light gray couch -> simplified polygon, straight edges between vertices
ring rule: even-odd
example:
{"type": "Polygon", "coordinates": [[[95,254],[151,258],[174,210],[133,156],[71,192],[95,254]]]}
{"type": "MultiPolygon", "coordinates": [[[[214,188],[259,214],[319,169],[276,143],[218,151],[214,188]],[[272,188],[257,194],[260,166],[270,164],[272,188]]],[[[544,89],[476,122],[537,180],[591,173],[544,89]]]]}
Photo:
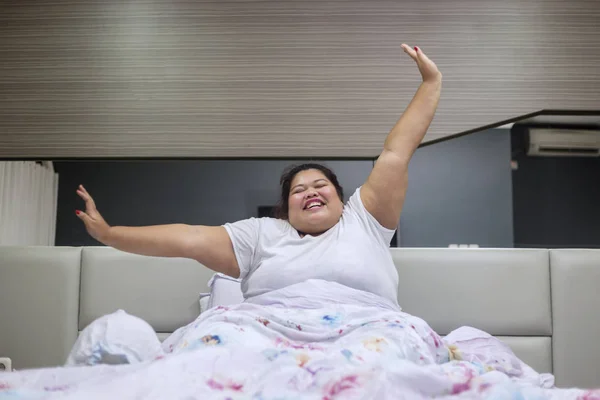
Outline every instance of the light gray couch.
{"type": "MultiPolygon", "coordinates": [[[[600,387],[600,316],[600,250],[476,249],[391,249],[400,277],[398,299],[405,311],[424,318],[441,336],[462,325],[477,327],[499,337],[512,347],[516,354],[539,372],[553,372],[558,387],[600,387]]],[[[0,247],[0,357],[11,357],[15,369],[59,365],[63,363],[79,332],[94,319],[121,308],[148,321],[162,339],[199,315],[198,295],[207,291],[207,282],[214,273],[193,260],[144,257],[125,253],[107,247],[0,247]]]]}

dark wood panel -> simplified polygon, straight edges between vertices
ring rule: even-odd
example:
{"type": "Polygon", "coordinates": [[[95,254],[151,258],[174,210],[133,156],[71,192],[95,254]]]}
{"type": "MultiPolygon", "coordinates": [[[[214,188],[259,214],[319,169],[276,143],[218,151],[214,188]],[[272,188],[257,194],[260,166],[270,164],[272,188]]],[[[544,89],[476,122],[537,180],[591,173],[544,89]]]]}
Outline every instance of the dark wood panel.
{"type": "Polygon", "coordinates": [[[545,109],[600,109],[600,1],[529,0],[521,1],[432,0],[428,1],[195,1],[141,0],[133,2],[60,0],[44,2],[22,0],[0,2],[0,157],[377,157],[384,139],[419,84],[419,75],[413,63],[400,50],[401,41],[420,46],[437,62],[444,75],[444,88],[439,110],[426,142],[545,109]]]}

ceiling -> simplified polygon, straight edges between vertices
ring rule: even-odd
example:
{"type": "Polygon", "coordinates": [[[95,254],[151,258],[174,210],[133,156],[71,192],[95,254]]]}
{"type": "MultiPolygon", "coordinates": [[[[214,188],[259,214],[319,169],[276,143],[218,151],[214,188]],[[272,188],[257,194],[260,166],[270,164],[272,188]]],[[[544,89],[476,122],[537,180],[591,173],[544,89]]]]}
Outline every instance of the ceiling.
{"type": "Polygon", "coordinates": [[[64,0],[56,1],[0,1],[0,159],[138,159],[265,158],[316,159],[343,158],[372,159],[378,157],[388,133],[407,106],[422,80],[416,65],[400,48],[402,42],[418,47],[436,63],[444,75],[441,101],[423,143],[433,143],[538,115],[537,110],[595,110],[599,108],[600,78],[600,8],[596,0],[516,0],[494,1],[457,0],[401,1],[378,0],[198,1],[140,0],[131,3],[115,0],[64,0]]]}
{"type": "Polygon", "coordinates": [[[514,118],[503,123],[485,126],[458,134],[448,136],[427,142],[423,142],[422,146],[427,146],[485,130],[490,129],[511,129],[515,124],[520,125],[530,125],[552,127],[575,127],[596,130],[600,130],[600,111],[582,110],[542,110],[514,118]]]}
{"type": "Polygon", "coordinates": [[[569,125],[593,127],[600,129],[600,112],[596,115],[539,115],[516,121],[515,123],[521,124],[546,125],[569,125]]]}

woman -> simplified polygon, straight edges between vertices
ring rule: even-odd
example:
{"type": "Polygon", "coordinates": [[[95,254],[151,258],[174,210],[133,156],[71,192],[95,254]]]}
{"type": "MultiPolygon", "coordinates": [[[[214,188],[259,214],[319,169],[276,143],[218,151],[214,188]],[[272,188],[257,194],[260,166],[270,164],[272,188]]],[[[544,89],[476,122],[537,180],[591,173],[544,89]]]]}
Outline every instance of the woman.
{"type": "Polygon", "coordinates": [[[244,220],[219,226],[191,226],[183,224],[137,227],[109,226],[99,213],[90,194],[81,185],[76,192],[86,203],[86,212],[76,211],[91,236],[104,244],[123,251],[151,256],[191,258],[213,270],[242,280],[244,295],[246,299],[313,278],[330,281],[378,295],[396,305],[397,275],[388,250],[389,244],[398,223],[407,188],[407,173],[409,161],[422,140],[434,116],[440,96],[442,76],[435,64],[417,47],[411,48],[403,43],[402,48],[416,63],[422,77],[422,82],[411,102],[386,139],[383,150],[367,180],[344,206],[342,189],[331,171],[319,165],[305,164],[289,171],[282,177],[282,201],[280,205],[280,219],[265,218],[244,220]]]}
{"type": "MultiPolygon", "coordinates": [[[[389,250],[389,245],[398,224],[407,188],[407,170],[410,159],[423,138],[434,115],[440,96],[442,76],[435,64],[418,48],[403,44],[402,48],[417,64],[423,81],[407,109],[387,137],[383,150],[366,182],[344,204],[343,190],[333,172],[320,164],[304,164],[287,169],[281,178],[281,198],[276,218],[251,218],[218,226],[194,226],[179,224],[139,227],[109,226],[97,210],[93,199],[82,185],[76,192],[85,201],[86,211],[76,211],[90,235],[104,244],[126,252],[150,256],[191,258],[215,271],[241,280],[246,305],[278,305],[290,310],[318,309],[322,315],[339,304],[342,308],[336,315],[345,315],[336,323],[346,322],[346,328],[372,314],[361,308],[350,312],[347,306],[370,307],[390,313],[389,319],[401,310],[397,302],[398,275],[389,250]]],[[[73,349],[67,364],[104,363],[105,348],[115,345],[114,340],[105,340],[105,344],[99,346],[98,332],[112,331],[125,333],[118,340],[128,362],[141,361],[156,353],[159,345],[144,322],[121,311],[98,319],[85,329],[73,349]],[[140,346],[140,337],[147,338],[148,345],[140,346]],[[126,354],[147,354],[133,358],[126,354]]],[[[314,335],[307,333],[313,321],[305,315],[279,315],[272,309],[260,308],[255,310],[258,319],[267,326],[270,320],[287,320],[282,326],[270,325],[275,332],[264,332],[250,340],[267,348],[273,343],[262,339],[274,334],[282,340],[296,340],[300,342],[320,342],[330,340],[330,332],[312,327],[314,335]],[[295,327],[304,332],[287,331],[287,325],[295,327]]],[[[235,332],[215,332],[210,328],[199,337],[195,328],[183,327],[163,344],[169,353],[189,344],[206,345],[205,337],[236,336],[235,332]]],[[[437,337],[424,322],[413,320],[410,324],[418,327],[422,336],[427,338],[421,345],[431,348],[431,362],[448,354],[446,350],[440,348],[437,337]]],[[[374,326],[354,332],[368,341],[368,333],[380,328],[374,326]]],[[[410,341],[396,334],[399,348],[410,341]]],[[[344,329],[335,329],[334,336],[345,336],[344,329]]],[[[236,320],[240,315],[230,315],[228,320],[236,320]]],[[[422,358],[422,354],[415,352],[413,358],[422,358]]]]}
{"type": "MultiPolygon", "coordinates": [[[[403,44],[402,48],[417,64],[423,81],[409,106],[387,137],[383,150],[366,182],[343,204],[343,190],[333,172],[320,164],[302,164],[285,171],[281,179],[281,197],[276,218],[252,218],[217,226],[194,226],[179,224],[139,227],[109,226],[97,210],[93,199],[82,185],[76,192],[85,201],[86,211],[76,211],[90,235],[102,243],[123,251],[150,256],[191,258],[215,271],[241,280],[245,303],[264,304],[282,304],[290,309],[310,308],[314,305],[352,304],[370,306],[394,312],[401,311],[397,301],[398,275],[389,250],[389,245],[398,224],[407,186],[407,170],[410,159],[424,136],[433,117],[440,97],[442,76],[435,64],[418,48],[403,44]],[[296,298],[295,303],[285,302],[289,298],[296,298]]],[[[122,312],[98,319],[88,327],[72,351],[68,364],[96,362],[100,356],[90,357],[90,350],[96,347],[90,333],[107,324],[136,326],[143,330],[144,323],[122,312]]],[[[302,342],[319,338],[295,337],[302,342]]],[[[129,340],[124,338],[126,348],[129,340]]],[[[156,349],[155,343],[149,348],[156,349]]]]}

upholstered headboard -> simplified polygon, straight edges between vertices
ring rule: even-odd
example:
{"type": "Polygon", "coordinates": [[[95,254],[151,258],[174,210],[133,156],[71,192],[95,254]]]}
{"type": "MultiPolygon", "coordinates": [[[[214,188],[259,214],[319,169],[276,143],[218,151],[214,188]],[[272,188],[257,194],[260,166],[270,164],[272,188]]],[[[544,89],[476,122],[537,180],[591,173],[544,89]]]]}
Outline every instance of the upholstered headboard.
{"type": "Polygon", "coordinates": [[[550,286],[550,273],[548,263],[548,251],[543,250],[444,249],[391,249],[399,274],[399,302],[405,311],[423,318],[442,336],[462,325],[472,326],[499,337],[512,347],[517,355],[539,372],[552,372],[551,342],[552,328],[550,286]]]}
{"type": "MultiPolygon", "coordinates": [[[[499,337],[512,347],[517,355],[539,372],[554,372],[559,386],[597,387],[600,383],[600,373],[595,366],[600,358],[600,349],[591,341],[600,335],[600,326],[594,304],[600,305],[600,296],[595,289],[600,283],[600,250],[468,249],[425,249],[399,248],[390,250],[399,272],[399,302],[405,311],[425,319],[441,336],[462,325],[473,326],[499,337]]],[[[79,331],[94,319],[120,308],[149,322],[161,338],[196,318],[200,312],[198,295],[208,290],[207,283],[214,273],[192,260],[145,257],[124,253],[107,247],[0,247],[0,356],[12,357],[15,369],[62,364],[79,331]]]]}

